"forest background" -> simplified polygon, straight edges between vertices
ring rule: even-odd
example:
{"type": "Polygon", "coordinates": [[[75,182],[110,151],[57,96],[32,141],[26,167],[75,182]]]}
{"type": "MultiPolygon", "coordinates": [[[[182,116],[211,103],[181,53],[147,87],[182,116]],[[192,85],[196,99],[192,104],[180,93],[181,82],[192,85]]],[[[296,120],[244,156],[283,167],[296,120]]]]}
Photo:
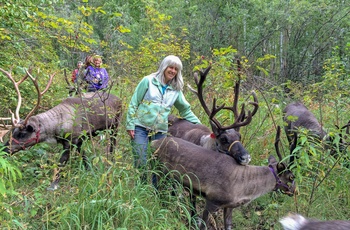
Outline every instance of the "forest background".
{"type": "MultiPolygon", "coordinates": [[[[134,88],[142,77],[156,70],[161,60],[168,54],[178,55],[184,63],[184,82],[193,85],[193,72],[211,66],[205,90],[209,104],[214,97],[221,103],[232,104],[234,82],[238,77],[236,60],[240,59],[242,63],[241,78],[242,82],[240,103],[246,103],[252,90],[257,92],[260,107],[251,124],[241,130],[243,142],[252,155],[252,164],[266,165],[268,155],[275,153],[273,143],[277,125],[283,126],[282,109],[291,101],[302,101],[316,116],[331,135],[338,137],[339,128],[350,120],[349,112],[350,60],[350,8],[347,1],[321,0],[314,1],[260,0],[229,1],[219,0],[180,0],[172,1],[132,0],[66,1],[60,0],[6,1],[0,0],[0,68],[11,72],[17,80],[24,76],[25,69],[32,68],[41,85],[45,85],[49,75],[57,72],[52,85],[40,104],[41,112],[56,105],[68,96],[65,73],[69,78],[78,61],[83,61],[88,54],[100,54],[111,79],[112,92],[122,99],[125,112],[134,88]]],[[[84,171],[77,155],[72,157],[58,191],[50,192],[46,190],[61,150],[60,146],[42,144],[8,158],[1,152],[0,165],[0,228],[8,229],[188,229],[187,223],[196,224],[189,216],[186,201],[179,196],[156,197],[152,187],[135,185],[138,173],[132,166],[129,140],[123,123],[118,132],[118,147],[111,161],[101,149],[86,146],[94,166],[93,172],[84,171]]],[[[349,153],[341,152],[337,158],[330,156],[328,150],[315,147],[315,143],[309,142],[306,132],[300,139],[298,146],[300,165],[293,170],[297,178],[299,194],[293,198],[278,194],[266,195],[234,212],[234,224],[237,229],[282,229],[277,220],[289,212],[296,212],[318,219],[348,219],[350,215],[349,169],[347,164],[349,153]]],[[[10,117],[9,109],[14,110],[17,103],[17,95],[12,84],[4,74],[0,73],[0,117],[10,117]]],[[[34,106],[37,98],[34,87],[30,81],[25,81],[20,87],[23,100],[20,113],[23,118],[34,106]]],[[[186,87],[184,91],[195,112],[204,124],[208,124],[208,119],[195,96],[186,87]]],[[[281,139],[285,157],[289,153],[286,137],[281,139]]],[[[224,114],[219,118],[227,122],[232,121],[232,116],[224,114]]],[[[222,222],[218,216],[218,229],[222,222]]]]}

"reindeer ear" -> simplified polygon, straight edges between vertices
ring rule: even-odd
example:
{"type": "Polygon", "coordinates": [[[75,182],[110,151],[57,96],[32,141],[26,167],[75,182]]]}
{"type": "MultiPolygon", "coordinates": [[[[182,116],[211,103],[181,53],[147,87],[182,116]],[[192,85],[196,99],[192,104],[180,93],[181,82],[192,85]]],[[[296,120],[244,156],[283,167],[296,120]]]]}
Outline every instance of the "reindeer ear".
{"type": "Polygon", "coordinates": [[[286,166],[284,163],[278,163],[277,165],[277,169],[278,173],[282,172],[282,171],[286,170],[287,167],[286,166]]]}
{"type": "Polygon", "coordinates": [[[271,155],[270,155],[268,159],[269,166],[270,165],[277,164],[277,161],[275,157],[271,155]]]}
{"type": "Polygon", "coordinates": [[[213,132],[217,138],[221,133],[221,132],[214,122],[212,122],[211,120],[209,121],[213,132]]]}

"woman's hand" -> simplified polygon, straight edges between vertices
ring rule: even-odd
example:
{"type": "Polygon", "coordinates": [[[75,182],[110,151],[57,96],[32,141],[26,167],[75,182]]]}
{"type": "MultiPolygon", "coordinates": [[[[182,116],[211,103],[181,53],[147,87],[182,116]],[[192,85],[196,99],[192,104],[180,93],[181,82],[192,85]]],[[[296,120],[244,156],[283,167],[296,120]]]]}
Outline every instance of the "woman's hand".
{"type": "Polygon", "coordinates": [[[128,133],[132,140],[133,138],[134,140],[135,132],[134,130],[127,130],[128,133]]]}

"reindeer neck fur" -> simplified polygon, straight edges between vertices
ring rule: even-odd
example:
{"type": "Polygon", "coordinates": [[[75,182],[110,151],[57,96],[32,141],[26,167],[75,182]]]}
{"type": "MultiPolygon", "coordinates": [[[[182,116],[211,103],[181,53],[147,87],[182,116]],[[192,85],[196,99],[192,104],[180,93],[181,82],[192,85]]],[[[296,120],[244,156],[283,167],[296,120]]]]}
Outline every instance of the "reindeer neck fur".
{"type": "Polygon", "coordinates": [[[49,142],[52,142],[46,138],[51,138],[55,139],[55,137],[60,135],[63,129],[65,133],[73,131],[73,121],[72,117],[76,116],[74,110],[73,106],[63,103],[59,104],[61,105],[56,106],[49,110],[45,112],[36,115],[29,118],[27,124],[40,129],[40,139],[44,139],[49,142]]]}
{"type": "Polygon", "coordinates": [[[168,131],[172,136],[181,138],[190,142],[194,143],[194,144],[203,146],[203,142],[207,137],[209,138],[211,132],[209,128],[201,124],[194,124],[186,120],[181,119],[178,119],[174,120],[172,125],[170,126],[168,131]]]}
{"type": "Polygon", "coordinates": [[[106,100],[102,102],[98,95],[92,96],[88,94],[89,97],[82,98],[67,98],[58,105],[43,113],[33,116],[28,119],[28,124],[34,124],[34,127],[39,127],[40,131],[41,139],[52,138],[61,137],[68,133],[73,135],[73,137],[77,137],[80,135],[82,130],[89,130],[89,127],[92,131],[106,129],[106,124],[110,127],[112,123],[116,122],[114,117],[116,117],[120,108],[116,104],[120,102],[117,97],[110,95],[110,100],[106,100]],[[104,113],[104,106],[107,106],[106,110],[108,114],[108,120],[106,121],[104,116],[100,115],[104,113]]]}
{"type": "Polygon", "coordinates": [[[249,165],[247,166],[243,166],[235,167],[235,169],[230,176],[231,186],[231,193],[235,193],[234,197],[240,198],[235,200],[233,206],[237,206],[248,203],[257,198],[265,194],[274,190],[276,186],[276,178],[270,170],[268,166],[253,166],[249,165]]]}
{"type": "Polygon", "coordinates": [[[210,134],[209,135],[205,135],[201,136],[200,141],[200,146],[202,146],[207,149],[214,150],[212,151],[217,151],[216,144],[216,142],[214,138],[212,138],[210,134]]]}

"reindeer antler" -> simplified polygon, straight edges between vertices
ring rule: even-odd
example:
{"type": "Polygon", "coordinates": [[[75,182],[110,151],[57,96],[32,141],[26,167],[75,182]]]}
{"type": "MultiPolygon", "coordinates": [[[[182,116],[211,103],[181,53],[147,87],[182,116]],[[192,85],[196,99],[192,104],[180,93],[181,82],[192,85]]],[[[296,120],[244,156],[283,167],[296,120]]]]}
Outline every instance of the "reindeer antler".
{"type": "Polygon", "coordinates": [[[32,81],[33,82],[37,92],[38,96],[38,100],[36,105],[29,113],[25,119],[24,124],[28,121],[29,117],[38,109],[41,99],[43,95],[49,88],[56,73],[55,73],[51,75],[47,84],[45,88],[42,92],[40,92],[37,80],[37,78],[35,78],[31,75],[32,69],[26,70],[26,74],[23,78],[16,82],[11,73],[12,71],[12,67],[9,72],[6,71],[1,68],[0,67],[0,71],[5,74],[12,83],[14,86],[17,94],[18,100],[15,112],[14,114],[10,109],[12,125],[14,127],[19,127],[20,118],[19,113],[20,108],[22,103],[22,99],[20,90],[19,89],[19,85],[23,82],[29,77],[32,81]]]}
{"type": "Polygon", "coordinates": [[[254,106],[253,112],[249,111],[247,116],[245,116],[245,104],[242,104],[241,111],[242,112],[238,113],[238,106],[239,92],[241,77],[241,73],[242,67],[241,63],[239,59],[237,59],[238,80],[236,81],[234,89],[234,102],[232,107],[233,114],[234,112],[235,120],[234,125],[238,132],[240,127],[248,125],[251,122],[252,118],[256,113],[259,107],[257,97],[255,92],[254,91],[251,93],[253,97],[254,101],[255,102],[250,102],[248,103],[254,106]]]}
{"type": "Polygon", "coordinates": [[[37,92],[37,102],[34,108],[29,112],[24,121],[24,124],[26,124],[29,118],[36,112],[39,107],[41,100],[42,96],[46,93],[50,86],[52,82],[53,78],[56,74],[56,72],[49,76],[49,80],[44,90],[41,93],[40,91],[37,80],[37,78],[34,78],[29,71],[26,70],[27,75],[29,76],[33,83],[37,92]]]}
{"type": "Polygon", "coordinates": [[[214,117],[218,112],[224,108],[224,105],[220,106],[216,106],[216,100],[214,97],[213,103],[212,110],[210,111],[203,97],[203,85],[208,73],[211,68],[211,66],[209,66],[204,72],[200,71],[200,79],[198,79],[198,72],[194,73],[194,79],[197,86],[197,91],[196,91],[192,88],[189,85],[190,90],[196,94],[204,110],[209,117],[210,120],[215,123],[215,125],[221,129],[223,129],[223,128],[218,120],[214,117]]]}
{"type": "MultiPolygon", "coordinates": [[[[212,108],[210,111],[203,97],[203,85],[208,73],[211,68],[211,65],[203,72],[199,70],[200,76],[199,80],[197,71],[194,75],[194,79],[197,86],[197,91],[193,89],[193,88],[189,86],[190,90],[196,94],[203,108],[210,119],[219,129],[224,130],[235,128],[238,131],[241,126],[247,125],[251,122],[252,118],[258,110],[258,101],[255,92],[251,92],[255,102],[249,102],[250,105],[251,103],[254,107],[253,111],[248,111],[247,117],[245,114],[244,104],[242,104],[241,112],[239,114],[237,109],[238,105],[239,92],[240,80],[240,75],[238,81],[236,82],[234,92],[235,96],[234,98],[234,102],[232,107],[225,106],[224,104],[220,106],[216,106],[216,100],[214,97],[213,102],[212,108]],[[234,114],[235,120],[233,124],[223,127],[220,123],[214,116],[222,109],[231,110],[234,114]]],[[[238,60],[238,67],[240,70],[240,63],[238,60]]]]}
{"type": "Polygon", "coordinates": [[[209,71],[211,68],[211,66],[209,66],[204,72],[200,71],[200,78],[198,81],[198,74],[196,71],[194,74],[194,79],[197,86],[197,91],[192,88],[188,85],[191,91],[196,94],[203,108],[209,117],[211,113],[205,102],[203,98],[203,84],[209,71]]]}
{"type": "MultiPolygon", "coordinates": [[[[22,100],[21,94],[19,89],[19,85],[28,78],[28,71],[27,73],[22,79],[17,82],[16,82],[12,76],[11,71],[12,73],[12,67],[9,72],[6,71],[1,68],[0,67],[0,71],[5,74],[8,78],[13,84],[14,86],[18,97],[16,109],[14,114],[10,109],[11,117],[12,127],[18,127],[18,124],[20,121],[19,111],[21,106],[22,100]]],[[[31,70],[32,69],[28,70],[31,71],[31,70]]]]}
{"type": "Polygon", "coordinates": [[[280,138],[281,129],[280,126],[277,126],[276,137],[275,136],[275,141],[274,146],[275,144],[275,150],[279,159],[280,163],[283,159],[282,156],[280,152],[279,146],[280,138]]]}

